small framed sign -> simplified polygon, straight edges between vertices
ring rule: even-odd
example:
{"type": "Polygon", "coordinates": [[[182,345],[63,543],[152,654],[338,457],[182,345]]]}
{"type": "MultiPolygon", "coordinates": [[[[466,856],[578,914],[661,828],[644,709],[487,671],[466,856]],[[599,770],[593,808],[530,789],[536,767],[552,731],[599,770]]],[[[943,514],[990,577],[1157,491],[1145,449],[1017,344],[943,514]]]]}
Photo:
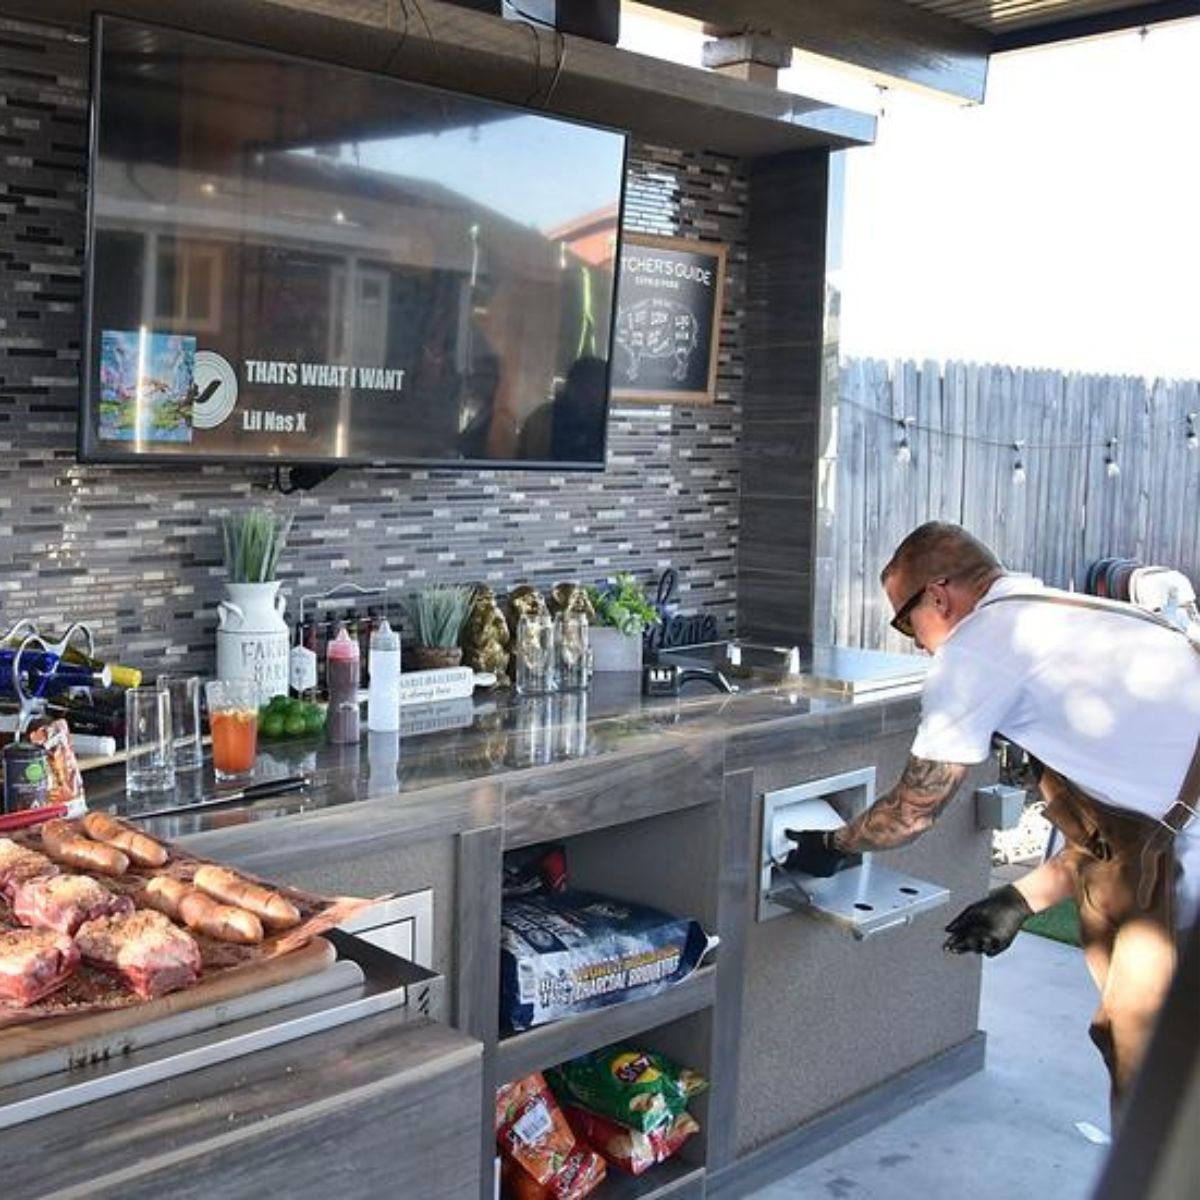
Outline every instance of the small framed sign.
{"type": "Polygon", "coordinates": [[[613,400],[711,404],[715,398],[719,336],[726,253],[726,246],[716,243],[630,234],[622,238],[612,372],[613,400]]]}

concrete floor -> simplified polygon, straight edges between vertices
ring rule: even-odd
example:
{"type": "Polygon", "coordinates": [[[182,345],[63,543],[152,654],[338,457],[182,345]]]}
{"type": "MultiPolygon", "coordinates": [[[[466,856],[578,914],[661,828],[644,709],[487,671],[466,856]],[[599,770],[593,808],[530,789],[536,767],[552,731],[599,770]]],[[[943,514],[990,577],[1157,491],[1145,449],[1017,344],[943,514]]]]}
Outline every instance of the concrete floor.
{"type": "Polygon", "coordinates": [[[833,1200],[1016,1200],[1087,1200],[1102,1167],[1107,1147],[1090,1142],[1075,1126],[1082,1121],[1108,1132],[1107,1075],[1086,1033],[1096,994],[1079,950],[1023,933],[1006,953],[985,962],[980,1026],[988,1033],[986,1069],[815,1163],[753,1194],[755,1200],[792,1200],[829,1197],[833,1200]]]}

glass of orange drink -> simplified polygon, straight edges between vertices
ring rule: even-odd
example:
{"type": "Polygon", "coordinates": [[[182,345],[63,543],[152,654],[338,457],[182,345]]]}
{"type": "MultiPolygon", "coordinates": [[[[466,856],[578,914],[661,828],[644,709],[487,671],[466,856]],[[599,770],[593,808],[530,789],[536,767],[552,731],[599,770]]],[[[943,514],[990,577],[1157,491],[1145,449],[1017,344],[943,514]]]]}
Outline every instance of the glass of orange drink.
{"type": "Polygon", "coordinates": [[[215,775],[218,781],[243,780],[253,773],[257,746],[257,709],[258,685],[252,681],[218,680],[206,683],[206,695],[212,744],[212,755],[215,775]]]}

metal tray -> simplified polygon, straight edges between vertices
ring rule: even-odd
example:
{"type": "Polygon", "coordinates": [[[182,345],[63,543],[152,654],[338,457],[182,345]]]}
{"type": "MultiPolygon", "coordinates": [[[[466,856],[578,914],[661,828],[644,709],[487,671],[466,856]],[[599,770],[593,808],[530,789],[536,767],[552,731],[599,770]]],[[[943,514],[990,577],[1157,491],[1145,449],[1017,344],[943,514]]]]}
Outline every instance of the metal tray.
{"type": "Polygon", "coordinates": [[[800,876],[779,870],[774,870],[772,885],[763,898],[773,905],[808,913],[836,924],[860,940],[909,923],[914,916],[944,904],[949,899],[949,891],[944,887],[888,869],[867,857],[862,866],[843,871],[829,878],[800,876]]]}
{"type": "Polygon", "coordinates": [[[442,979],[437,974],[336,929],[323,935],[335,945],[338,957],[329,969],[314,975],[112,1034],[14,1061],[0,1068],[0,1128],[9,1127],[233,1059],[386,1011],[401,1009],[413,1020],[436,1018],[441,1009],[442,979]]]}

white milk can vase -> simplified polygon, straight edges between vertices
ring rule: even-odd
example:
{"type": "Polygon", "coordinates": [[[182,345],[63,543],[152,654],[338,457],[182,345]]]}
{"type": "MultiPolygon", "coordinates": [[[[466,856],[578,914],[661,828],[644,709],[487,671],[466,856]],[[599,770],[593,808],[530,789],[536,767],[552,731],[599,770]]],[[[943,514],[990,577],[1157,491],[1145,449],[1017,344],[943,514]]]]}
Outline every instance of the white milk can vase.
{"type": "Polygon", "coordinates": [[[227,596],[218,603],[217,660],[217,678],[228,680],[250,680],[257,684],[260,705],[276,695],[287,695],[289,685],[289,632],[283,615],[287,600],[278,593],[279,581],[225,584],[227,596]]]}

